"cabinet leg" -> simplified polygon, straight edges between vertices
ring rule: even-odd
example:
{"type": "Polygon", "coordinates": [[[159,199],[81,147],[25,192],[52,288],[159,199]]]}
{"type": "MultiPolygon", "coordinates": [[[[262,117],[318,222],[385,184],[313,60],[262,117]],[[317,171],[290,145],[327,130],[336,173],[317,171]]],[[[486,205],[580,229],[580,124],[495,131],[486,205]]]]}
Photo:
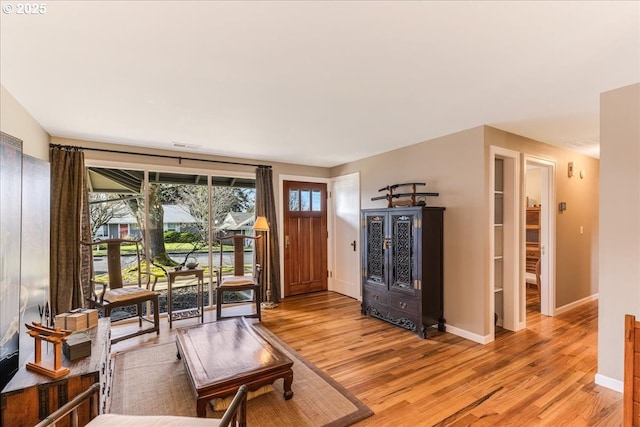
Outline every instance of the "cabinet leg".
{"type": "Polygon", "coordinates": [[[440,318],[439,320],[438,327],[438,331],[442,332],[446,332],[446,327],[445,325],[446,321],[444,318],[440,318]]]}
{"type": "Polygon", "coordinates": [[[426,328],[424,324],[419,324],[417,334],[418,332],[418,336],[423,339],[427,338],[426,328]]]}

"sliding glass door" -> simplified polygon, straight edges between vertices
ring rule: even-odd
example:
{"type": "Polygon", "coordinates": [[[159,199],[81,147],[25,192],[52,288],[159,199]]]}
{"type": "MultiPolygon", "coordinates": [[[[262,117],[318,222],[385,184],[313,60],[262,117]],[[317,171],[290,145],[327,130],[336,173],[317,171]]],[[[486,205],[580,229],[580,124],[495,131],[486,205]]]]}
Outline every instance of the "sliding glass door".
{"type": "MultiPolygon", "coordinates": [[[[92,230],[94,240],[110,238],[142,238],[145,249],[145,263],[143,267],[161,278],[155,288],[160,292],[160,312],[166,312],[167,272],[195,266],[204,271],[204,304],[210,306],[215,303],[212,292],[215,280],[215,269],[219,267],[218,248],[215,244],[215,236],[220,233],[253,233],[255,192],[255,179],[197,174],[186,174],[156,170],[135,170],[88,167],[92,230]]],[[[196,307],[196,277],[183,277],[172,286],[173,311],[196,307]]],[[[253,257],[252,247],[248,256],[253,257]]],[[[123,261],[123,269],[129,264],[123,261]]]]}

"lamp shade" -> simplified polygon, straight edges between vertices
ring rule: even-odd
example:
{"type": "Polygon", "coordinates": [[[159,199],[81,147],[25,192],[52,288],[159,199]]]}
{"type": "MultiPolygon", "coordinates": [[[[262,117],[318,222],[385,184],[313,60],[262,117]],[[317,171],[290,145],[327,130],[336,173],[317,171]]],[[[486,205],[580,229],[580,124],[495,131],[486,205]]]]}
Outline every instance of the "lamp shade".
{"type": "Polygon", "coordinates": [[[255,221],[253,228],[253,230],[258,231],[268,231],[270,230],[266,217],[262,216],[258,216],[255,221]]]}

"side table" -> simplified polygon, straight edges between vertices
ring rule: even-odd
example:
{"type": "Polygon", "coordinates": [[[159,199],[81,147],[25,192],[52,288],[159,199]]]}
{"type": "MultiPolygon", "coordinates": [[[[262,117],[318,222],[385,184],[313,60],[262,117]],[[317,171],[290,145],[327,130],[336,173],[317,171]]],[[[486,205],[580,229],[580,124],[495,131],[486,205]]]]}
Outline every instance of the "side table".
{"type": "Polygon", "coordinates": [[[203,323],[204,319],[204,294],[203,271],[202,269],[185,269],[187,270],[169,271],[168,273],[167,296],[167,310],[170,328],[172,328],[173,321],[187,318],[200,317],[200,322],[203,323]],[[197,294],[197,307],[181,310],[174,311],[172,301],[172,287],[178,277],[188,277],[193,275],[197,280],[196,292],[197,294]]]}

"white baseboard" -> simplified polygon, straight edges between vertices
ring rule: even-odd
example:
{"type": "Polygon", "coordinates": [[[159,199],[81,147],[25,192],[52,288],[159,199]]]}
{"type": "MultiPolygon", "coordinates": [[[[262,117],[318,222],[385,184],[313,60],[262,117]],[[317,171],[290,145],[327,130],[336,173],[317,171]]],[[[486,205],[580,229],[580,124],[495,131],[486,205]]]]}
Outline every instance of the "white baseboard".
{"type": "Polygon", "coordinates": [[[446,324],[446,331],[453,334],[480,344],[487,344],[493,341],[493,337],[489,336],[482,336],[457,327],[446,324]]]}
{"type": "Polygon", "coordinates": [[[610,389],[618,392],[623,393],[624,385],[623,381],[618,380],[599,374],[595,374],[595,382],[596,384],[610,389]]]}
{"type": "Polygon", "coordinates": [[[555,309],[554,312],[554,316],[565,312],[584,304],[599,299],[599,293],[594,294],[571,303],[555,309]]]}

